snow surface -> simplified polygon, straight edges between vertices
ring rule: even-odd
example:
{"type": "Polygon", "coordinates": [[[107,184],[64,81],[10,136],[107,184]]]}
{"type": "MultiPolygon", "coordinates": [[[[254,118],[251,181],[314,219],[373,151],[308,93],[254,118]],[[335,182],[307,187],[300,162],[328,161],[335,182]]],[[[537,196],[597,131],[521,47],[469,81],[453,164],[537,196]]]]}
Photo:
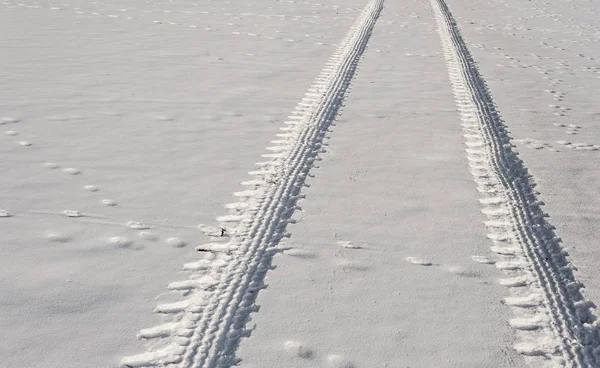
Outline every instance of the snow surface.
{"type": "MultiPolygon", "coordinates": [[[[180,316],[189,312],[190,302],[180,296],[197,287],[210,289],[218,282],[209,276],[190,279],[188,274],[226,265],[233,248],[220,240],[221,226],[245,219],[237,215],[265,182],[247,174],[266,151],[278,153],[280,143],[270,143],[312,84],[365,8],[377,1],[139,1],[64,1],[0,0],[0,245],[0,356],[5,367],[117,367],[124,357],[155,349],[180,331],[180,316]]],[[[235,353],[242,367],[509,367],[581,364],[557,359],[545,346],[550,316],[534,294],[513,294],[533,284],[516,249],[495,246],[486,227],[504,227],[504,212],[485,207],[491,200],[478,195],[464,144],[480,145],[463,132],[435,13],[435,1],[413,0],[404,2],[385,2],[343,103],[314,164],[286,232],[256,301],[260,308],[244,326],[250,331],[235,353]],[[526,341],[527,333],[536,334],[538,346],[526,341]],[[535,315],[515,315],[522,310],[536,310],[535,315]],[[481,213],[502,219],[492,223],[481,213]]],[[[534,180],[550,218],[589,301],[600,301],[600,260],[598,253],[600,122],[597,93],[600,88],[600,32],[596,1],[446,0],[448,6],[522,158],[534,180]]]]}
{"type": "Polygon", "coordinates": [[[117,366],[121,357],[141,349],[135,337],[139,329],[156,324],[152,312],[158,300],[171,300],[165,286],[176,279],[182,264],[198,259],[194,246],[207,241],[197,226],[203,223],[212,224],[255,162],[332,50],[332,44],[344,35],[359,9],[333,9],[334,4],[310,7],[284,3],[261,4],[208,2],[107,2],[95,4],[83,1],[66,3],[1,2],[0,31],[3,52],[0,61],[0,95],[2,123],[0,209],[14,214],[0,223],[3,248],[0,290],[0,326],[12,333],[0,336],[0,353],[7,367],[94,367],[117,366]],[[165,241],[175,236],[189,245],[178,249],[165,241]],[[264,33],[274,40],[231,32],[264,33]],[[82,218],[66,217],[64,210],[80,211],[82,218]],[[129,221],[146,223],[151,229],[142,229],[129,221]],[[28,148],[17,144],[23,139],[33,143],[28,148]],[[117,206],[106,206],[102,200],[115,201],[117,206]],[[4,135],[4,130],[16,131],[18,135],[4,135]]]}
{"type": "Polygon", "coordinates": [[[302,211],[294,216],[299,222],[289,228],[292,236],[283,246],[312,252],[313,256],[305,259],[286,252],[275,257],[275,268],[266,278],[267,287],[259,296],[260,311],[251,318],[257,329],[241,346],[240,355],[244,367],[406,367],[444,367],[523,366],[521,358],[511,349],[513,334],[506,324],[511,312],[497,302],[506,292],[496,281],[499,272],[493,266],[473,262],[470,256],[490,254],[480,214],[473,196],[474,186],[465,163],[462,133],[429,4],[386,3],[344,110],[332,131],[327,153],[305,191],[307,198],[301,202],[302,211]],[[287,353],[284,344],[286,340],[298,341],[315,352],[309,360],[287,353]],[[328,364],[332,355],[343,356],[348,364],[328,364]],[[351,241],[362,249],[348,249],[340,241],[351,241]]]}

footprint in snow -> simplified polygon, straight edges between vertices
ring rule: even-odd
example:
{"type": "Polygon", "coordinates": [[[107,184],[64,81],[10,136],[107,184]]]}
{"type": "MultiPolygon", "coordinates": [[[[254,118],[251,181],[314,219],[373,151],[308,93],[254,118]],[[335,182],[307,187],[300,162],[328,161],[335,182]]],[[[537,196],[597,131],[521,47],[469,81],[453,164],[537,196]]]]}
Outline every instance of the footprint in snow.
{"type": "Polygon", "coordinates": [[[127,222],[126,226],[132,229],[139,230],[144,230],[152,228],[148,225],[144,224],[140,222],[134,221],[131,221],[127,222]]]}
{"type": "Polygon", "coordinates": [[[478,263],[485,264],[494,264],[495,262],[495,261],[490,259],[489,257],[475,255],[471,257],[473,261],[478,263]]]}
{"type": "Polygon", "coordinates": [[[172,247],[181,248],[185,246],[186,246],[187,243],[183,240],[179,238],[175,237],[171,237],[166,240],[166,243],[172,247]]]}
{"type": "Polygon", "coordinates": [[[337,241],[337,244],[341,247],[349,249],[362,249],[362,247],[350,241],[337,241]]]}
{"type": "Polygon", "coordinates": [[[312,251],[307,249],[295,248],[291,248],[283,251],[283,254],[294,257],[305,259],[312,259],[317,257],[316,253],[312,251]]]}
{"type": "Polygon", "coordinates": [[[347,259],[342,259],[337,262],[337,268],[340,269],[345,272],[354,271],[364,272],[369,270],[371,267],[368,265],[364,263],[347,259]]]}
{"type": "Polygon", "coordinates": [[[311,348],[306,346],[304,343],[297,341],[289,340],[284,343],[284,348],[285,352],[295,357],[306,359],[310,359],[314,356],[314,352],[311,348]]]}
{"type": "Polygon", "coordinates": [[[72,175],[77,175],[81,174],[81,171],[75,168],[64,168],[62,171],[65,173],[72,175]]]}
{"type": "Polygon", "coordinates": [[[2,117],[0,120],[0,125],[2,125],[14,123],[17,123],[21,120],[20,119],[12,117],[2,117]]]}
{"type": "Polygon", "coordinates": [[[46,162],[48,163],[44,163],[44,166],[49,169],[56,169],[60,166],[58,164],[51,162],[46,162]]]}
{"type": "Polygon", "coordinates": [[[343,356],[335,354],[331,354],[326,357],[327,367],[334,368],[356,368],[356,365],[352,362],[344,358],[343,356]]]}
{"type": "Polygon", "coordinates": [[[131,246],[132,245],[132,241],[127,238],[118,236],[114,236],[116,237],[110,237],[108,240],[109,245],[111,245],[120,248],[127,248],[131,246]]]}
{"type": "Polygon", "coordinates": [[[64,243],[69,242],[73,239],[70,236],[63,234],[59,232],[50,232],[46,234],[47,239],[51,242],[60,243],[64,243]]]}
{"type": "Polygon", "coordinates": [[[431,266],[433,263],[430,261],[423,259],[415,257],[407,257],[406,260],[410,263],[417,265],[424,266],[431,266]]]}
{"type": "Polygon", "coordinates": [[[113,200],[109,199],[104,199],[100,202],[104,205],[107,206],[116,206],[117,204],[117,202],[113,200]]]}
{"type": "Polygon", "coordinates": [[[451,273],[459,276],[475,278],[481,276],[480,272],[468,270],[467,268],[460,266],[444,266],[443,268],[447,271],[451,273]]]}
{"type": "Polygon", "coordinates": [[[79,217],[83,217],[83,215],[81,212],[74,210],[64,210],[63,213],[65,216],[70,217],[76,218],[79,217]]]}
{"type": "MultiPolygon", "coordinates": [[[[415,265],[426,266],[442,266],[443,269],[449,272],[460,276],[471,277],[478,277],[481,275],[476,271],[471,271],[466,268],[461,266],[445,265],[434,264],[428,260],[415,257],[407,257],[406,260],[411,263],[415,265]]],[[[491,264],[495,263],[495,262],[486,257],[480,256],[472,256],[472,260],[479,263],[491,264]]]]}
{"type": "Polygon", "coordinates": [[[147,230],[145,230],[138,233],[139,237],[145,240],[154,241],[158,240],[159,237],[158,236],[155,232],[147,230]]]}

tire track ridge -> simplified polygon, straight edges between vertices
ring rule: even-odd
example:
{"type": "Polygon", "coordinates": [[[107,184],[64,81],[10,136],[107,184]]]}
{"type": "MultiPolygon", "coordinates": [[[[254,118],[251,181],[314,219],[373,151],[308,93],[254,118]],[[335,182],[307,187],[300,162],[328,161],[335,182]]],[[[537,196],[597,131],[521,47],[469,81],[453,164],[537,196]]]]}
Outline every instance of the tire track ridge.
{"type": "Polygon", "coordinates": [[[443,0],[430,0],[437,23],[457,106],[461,116],[470,169],[481,193],[482,212],[488,216],[487,226],[494,244],[492,251],[501,254],[506,260],[496,264],[513,278],[500,280],[502,284],[510,287],[514,296],[504,302],[512,306],[517,318],[510,321],[511,326],[517,330],[522,342],[515,345],[516,350],[527,356],[543,356],[564,366],[583,367],[597,367],[600,342],[598,323],[591,309],[595,306],[581,294],[583,285],[576,281],[566,253],[560,246],[561,241],[554,233],[554,227],[545,220],[546,215],[539,207],[544,204],[537,199],[533,180],[517,154],[485,83],[462,37],[452,14],[443,0]],[[520,286],[527,286],[524,291],[520,286]]]}
{"type": "Polygon", "coordinates": [[[186,300],[156,307],[156,312],[176,314],[176,322],[141,330],[137,336],[153,340],[153,346],[148,352],[122,359],[121,367],[177,366],[183,368],[228,367],[236,363],[235,352],[241,338],[250,332],[245,326],[256,307],[254,303],[258,291],[264,286],[263,281],[279,240],[286,235],[286,228],[294,211],[307,175],[322,146],[322,142],[328,128],[336,117],[383,6],[383,0],[371,0],[360,15],[294,111],[285,122],[273,147],[267,147],[270,153],[262,155],[269,161],[257,163],[259,170],[250,173],[257,180],[241,183],[251,189],[233,194],[241,200],[226,206],[230,211],[229,215],[217,218],[231,237],[228,243],[212,243],[197,247],[210,257],[184,265],[184,269],[191,271],[190,279],[170,284],[168,289],[185,291],[186,300]]]}

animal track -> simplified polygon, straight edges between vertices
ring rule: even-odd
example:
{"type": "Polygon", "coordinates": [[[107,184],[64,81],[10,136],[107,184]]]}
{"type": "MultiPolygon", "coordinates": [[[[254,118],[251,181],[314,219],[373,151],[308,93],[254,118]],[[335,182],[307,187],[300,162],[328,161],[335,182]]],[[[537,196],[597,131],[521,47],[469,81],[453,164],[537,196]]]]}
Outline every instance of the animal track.
{"type": "Polygon", "coordinates": [[[14,216],[9,212],[5,210],[0,209],[0,218],[5,218],[14,216]]]}
{"type": "Polygon", "coordinates": [[[347,359],[340,355],[335,354],[331,354],[326,357],[327,367],[334,368],[356,368],[355,364],[351,361],[347,359]]]}
{"type": "Polygon", "coordinates": [[[433,263],[427,260],[415,257],[407,257],[406,260],[410,263],[417,265],[426,266],[431,266],[432,264],[433,263]]]}
{"type": "Polygon", "coordinates": [[[175,247],[180,248],[185,246],[186,244],[186,242],[176,237],[171,237],[166,240],[166,243],[172,247],[175,247]]]}
{"type": "Polygon", "coordinates": [[[49,241],[57,243],[64,243],[69,242],[73,239],[70,236],[63,234],[55,232],[51,232],[46,235],[46,236],[49,241]]]}
{"type": "Polygon", "coordinates": [[[17,123],[21,120],[20,119],[12,117],[4,117],[0,118],[0,125],[11,124],[17,123]]]}
{"type": "Polygon", "coordinates": [[[83,217],[84,216],[81,212],[74,210],[64,210],[63,213],[65,216],[75,218],[79,217],[83,217]]]}
{"type": "MultiPolygon", "coordinates": [[[[1,2],[0,4],[9,7],[19,7],[39,10],[54,11],[70,11],[83,16],[102,17],[111,19],[152,23],[159,26],[176,26],[186,28],[192,30],[203,30],[207,32],[223,31],[226,28],[234,28],[240,26],[235,22],[249,16],[256,16],[261,18],[282,21],[290,20],[294,22],[301,20],[305,20],[309,23],[315,23],[314,19],[320,18],[319,15],[307,16],[269,15],[263,15],[245,12],[247,13],[236,14],[214,11],[219,16],[217,17],[208,11],[199,11],[195,12],[185,11],[154,11],[144,10],[134,15],[133,9],[109,10],[83,10],[77,7],[55,6],[42,6],[38,5],[32,6],[20,3],[1,2]],[[173,14],[179,14],[182,20],[178,21],[172,21],[159,19],[149,20],[147,17],[150,13],[160,17],[171,18],[173,14]],[[202,23],[194,23],[198,20],[198,16],[209,16],[212,23],[218,22],[219,26],[206,26],[207,19],[202,23]],[[227,20],[228,16],[233,21],[227,20]]],[[[296,40],[288,37],[282,36],[282,31],[277,30],[274,34],[268,35],[264,35],[258,32],[238,31],[231,31],[230,34],[249,37],[262,38],[268,40],[277,40],[287,42],[302,42],[302,40],[296,40]]],[[[52,120],[67,120],[73,118],[68,116],[54,116],[52,120]]],[[[321,38],[323,36],[313,35],[306,36],[307,37],[321,38]]],[[[318,45],[324,45],[327,43],[314,43],[318,45]]],[[[338,20],[341,18],[333,17],[332,20],[338,20]]],[[[348,20],[354,18],[342,18],[348,20]]]]}
{"type": "Polygon", "coordinates": [[[147,230],[139,232],[139,237],[145,240],[154,241],[158,240],[159,236],[155,232],[147,230]]]}
{"type": "Polygon", "coordinates": [[[306,359],[311,359],[314,355],[314,351],[301,342],[289,340],[284,343],[284,350],[289,354],[295,357],[306,359]]]}
{"type": "Polygon", "coordinates": [[[81,174],[81,171],[79,169],[73,168],[66,168],[62,169],[63,172],[68,174],[71,175],[77,175],[81,174]]]}
{"type": "Polygon", "coordinates": [[[127,238],[118,236],[114,236],[116,237],[111,237],[108,239],[108,243],[119,248],[127,248],[129,247],[133,244],[131,240],[127,238]]]}
{"type": "Polygon", "coordinates": [[[46,162],[48,163],[44,163],[44,166],[49,169],[56,169],[60,166],[58,164],[50,162],[46,162]]]}
{"type": "Polygon", "coordinates": [[[474,262],[485,264],[493,264],[496,262],[488,257],[475,255],[471,257],[474,262]]]}
{"type": "Polygon", "coordinates": [[[100,202],[104,205],[107,206],[116,206],[117,204],[117,202],[113,200],[109,199],[104,199],[100,202]]]}
{"type": "Polygon", "coordinates": [[[150,226],[140,222],[134,221],[130,221],[126,223],[127,227],[132,228],[130,229],[141,230],[150,229],[151,227],[150,226]]]}

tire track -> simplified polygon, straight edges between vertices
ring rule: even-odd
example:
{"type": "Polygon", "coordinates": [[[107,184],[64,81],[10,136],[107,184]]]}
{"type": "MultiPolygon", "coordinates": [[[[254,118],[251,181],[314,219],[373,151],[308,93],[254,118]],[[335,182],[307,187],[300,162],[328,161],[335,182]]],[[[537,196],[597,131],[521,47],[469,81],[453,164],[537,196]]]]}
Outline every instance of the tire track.
{"type": "Polygon", "coordinates": [[[489,220],[485,222],[494,245],[490,249],[503,257],[503,261],[496,264],[510,277],[500,280],[501,284],[510,288],[513,296],[505,299],[505,304],[512,306],[517,317],[509,322],[517,332],[516,350],[527,357],[528,362],[537,366],[543,364],[576,367],[595,367],[599,365],[598,354],[600,343],[598,323],[592,312],[593,304],[584,298],[581,292],[583,285],[576,280],[573,274],[574,269],[554,232],[554,227],[545,219],[546,215],[540,207],[544,203],[536,199],[535,185],[525,166],[515,151],[506,128],[450,11],[443,0],[430,0],[437,23],[456,103],[461,116],[469,165],[481,197],[482,211],[489,220]]]}
{"type": "Polygon", "coordinates": [[[228,243],[210,243],[197,248],[206,255],[204,259],[184,265],[184,270],[191,272],[190,279],[170,284],[168,289],[183,291],[187,298],[174,303],[159,305],[154,312],[173,315],[173,322],[141,330],[138,337],[152,340],[152,346],[149,352],[121,359],[121,367],[177,366],[182,368],[227,367],[236,363],[235,354],[240,338],[250,332],[244,328],[251,314],[256,308],[254,303],[279,240],[286,235],[286,228],[294,211],[307,175],[321,148],[324,135],[337,114],[383,6],[383,0],[371,0],[327,63],[325,67],[287,121],[273,147],[266,148],[271,152],[262,156],[270,160],[258,164],[259,170],[248,173],[256,178],[242,184],[249,189],[234,194],[240,201],[227,205],[230,213],[217,219],[231,237],[228,243]]]}

